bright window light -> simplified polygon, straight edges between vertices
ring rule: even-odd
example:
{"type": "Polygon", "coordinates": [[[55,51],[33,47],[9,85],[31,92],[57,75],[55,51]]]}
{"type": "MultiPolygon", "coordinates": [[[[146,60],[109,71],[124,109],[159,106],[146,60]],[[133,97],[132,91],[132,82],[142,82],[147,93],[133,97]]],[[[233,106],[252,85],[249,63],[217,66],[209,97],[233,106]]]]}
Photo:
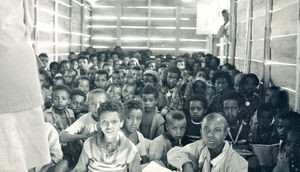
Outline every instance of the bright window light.
{"type": "Polygon", "coordinates": [[[92,16],[91,19],[94,20],[115,20],[118,18],[115,16],[92,16]]]}
{"type": "Polygon", "coordinates": [[[112,37],[103,37],[97,36],[99,37],[93,37],[90,39],[95,40],[101,40],[110,41],[115,40],[118,38],[112,37]]]}
{"type": "Polygon", "coordinates": [[[180,27],[181,30],[196,30],[198,28],[194,27],[180,27]]]}
{"type": "Polygon", "coordinates": [[[120,48],[125,49],[148,49],[148,47],[142,47],[128,46],[123,46],[120,48]]]}
{"type": "Polygon", "coordinates": [[[121,17],[122,20],[148,20],[148,17],[121,17]]]}
{"type": "Polygon", "coordinates": [[[179,41],[186,42],[208,42],[206,40],[196,39],[179,39],[179,41]]]}
{"type": "Polygon", "coordinates": [[[174,51],[176,49],[174,48],[156,48],[152,47],[154,48],[150,48],[150,50],[156,50],[169,51],[174,51]]]}
{"type": "Polygon", "coordinates": [[[176,41],[176,39],[174,38],[150,38],[151,41],[176,41]]]}
{"type": "Polygon", "coordinates": [[[92,46],[93,48],[106,49],[111,47],[108,46],[99,46],[95,45],[97,46],[92,46]]]}
{"type": "Polygon", "coordinates": [[[209,50],[204,49],[190,48],[181,48],[178,50],[183,51],[194,51],[199,52],[197,51],[205,52],[209,50]]]}
{"type": "Polygon", "coordinates": [[[121,28],[130,29],[148,29],[148,27],[146,26],[121,26],[121,28]]]}
{"type": "Polygon", "coordinates": [[[149,39],[146,37],[122,37],[121,40],[124,41],[144,41],[149,39]]]}
{"type": "Polygon", "coordinates": [[[109,25],[91,25],[91,28],[117,28],[117,26],[109,25]]]}
{"type": "Polygon", "coordinates": [[[177,27],[168,27],[156,26],[157,27],[153,27],[151,28],[160,29],[173,30],[177,29],[175,28],[177,27]]]}
{"type": "MultiPolygon", "coordinates": [[[[149,8],[154,9],[176,9],[176,7],[171,7],[157,6],[152,6],[149,8]]],[[[142,9],[147,9],[150,7],[146,6],[128,6],[126,8],[142,9]]]]}
{"type": "Polygon", "coordinates": [[[115,8],[115,6],[99,5],[96,5],[92,7],[95,8],[106,9],[111,8],[115,8]]]}

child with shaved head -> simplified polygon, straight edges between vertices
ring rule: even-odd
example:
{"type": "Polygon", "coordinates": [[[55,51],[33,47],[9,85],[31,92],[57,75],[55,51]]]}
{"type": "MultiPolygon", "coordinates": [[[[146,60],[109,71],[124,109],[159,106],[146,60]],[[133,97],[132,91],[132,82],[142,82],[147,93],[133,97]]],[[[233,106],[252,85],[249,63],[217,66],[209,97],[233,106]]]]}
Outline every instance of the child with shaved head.
{"type": "Polygon", "coordinates": [[[182,146],[181,144],[181,140],[185,132],[186,124],[186,120],[185,116],[182,112],[178,111],[170,111],[166,116],[166,122],[165,124],[166,132],[163,134],[154,139],[150,145],[149,153],[149,157],[150,161],[155,161],[161,165],[164,166],[169,167],[167,160],[167,153],[172,147],[177,146],[182,146]]]}
{"type": "Polygon", "coordinates": [[[201,171],[208,172],[212,171],[235,172],[248,172],[248,166],[247,161],[243,158],[235,151],[233,149],[230,143],[225,140],[227,135],[228,125],[227,121],[225,117],[219,113],[212,113],[205,116],[202,122],[201,129],[202,139],[187,145],[181,148],[179,147],[175,147],[170,150],[167,155],[168,163],[182,171],[201,171]]]}

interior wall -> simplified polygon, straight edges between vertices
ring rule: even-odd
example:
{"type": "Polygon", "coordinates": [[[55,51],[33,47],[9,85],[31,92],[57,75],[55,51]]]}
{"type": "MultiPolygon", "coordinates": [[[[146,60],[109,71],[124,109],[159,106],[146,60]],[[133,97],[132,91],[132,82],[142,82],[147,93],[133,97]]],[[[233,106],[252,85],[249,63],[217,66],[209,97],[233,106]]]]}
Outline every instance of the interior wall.
{"type": "Polygon", "coordinates": [[[235,64],[238,68],[247,73],[248,71],[257,75],[266,84],[274,83],[276,85],[286,90],[289,94],[291,107],[300,112],[299,79],[300,72],[299,55],[299,0],[239,0],[232,2],[236,3],[237,8],[237,12],[236,16],[237,20],[236,43],[235,52],[236,50],[235,64]],[[266,7],[268,3],[270,7],[266,7]],[[252,24],[249,25],[250,21],[252,24]]]}
{"type": "Polygon", "coordinates": [[[91,11],[91,6],[84,0],[35,0],[34,9],[34,29],[32,35],[32,40],[35,51],[37,55],[41,53],[47,53],[49,57],[49,61],[59,61],[66,58],[70,51],[78,53],[85,48],[90,46],[90,30],[89,26],[91,11]]]}
{"type": "Polygon", "coordinates": [[[93,8],[92,17],[92,32],[92,40],[91,42],[94,48],[101,50],[112,48],[118,45],[122,47],[125,50],[131,50],[148,49],[152,50],[153,54],[170,53],[174,55],[182,54],[187,52],[191,53],[197,51],[207,52],[211,51],[209,47],[209,35],[196,35],[196,5],[193,3],[181,3],[181,0],[138,0],[104,0],[96,2],[96,4],[93,8]]]}

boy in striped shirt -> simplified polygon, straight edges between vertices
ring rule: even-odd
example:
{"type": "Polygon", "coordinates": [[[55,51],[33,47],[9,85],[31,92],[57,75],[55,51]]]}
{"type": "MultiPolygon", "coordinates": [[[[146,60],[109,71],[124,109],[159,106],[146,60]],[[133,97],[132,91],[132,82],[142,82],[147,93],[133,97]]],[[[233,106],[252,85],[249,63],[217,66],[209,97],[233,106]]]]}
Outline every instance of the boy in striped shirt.
{"type": "Polygon", "coordinates": [[[114,101],[109,101],[102,104],[98,111],[99,125],[102,131],[86,140],[83,147],[83,150],[80,156],[78,163],[73,171],[92,171],[101,171],[128,172],[137,172],[141,171],[140,161],[138,152],[136,148],[133,143],[128,140],[126,136],[122,133],[121,128],[123,126],[124,118],[124,108],[122,103],[114,101]]]}

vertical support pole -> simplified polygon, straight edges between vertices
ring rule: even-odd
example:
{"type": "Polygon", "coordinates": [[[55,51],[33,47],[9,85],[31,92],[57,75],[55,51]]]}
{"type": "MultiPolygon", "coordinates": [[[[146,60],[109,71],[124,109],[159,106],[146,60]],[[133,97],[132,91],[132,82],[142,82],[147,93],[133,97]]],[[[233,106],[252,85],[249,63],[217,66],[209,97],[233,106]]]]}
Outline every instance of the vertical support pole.
{"type": "Polygon", "coordinates": [[[54,22],[53,27],[53,34],[54,50],[54,61],[58,61],[58,46],[57,48],[58,40],[58,32],[57,34],[58,26],[58,14],[57,16],[58,12],[58,0],[55,0],[54,3],[54,14],[53,18],[54,22]]]}
{"type": "Polygon", "coordinates": [[[264,44],[264,54],[263,63],[264,61],[263,75],[264,87],[267,88],[268,88],[270,81],[271,70],[271,66],[269,65],[265,65],[267,61],[270,61],[271,59],[271,37],[270,39],[271,33],[271,27],[272,15],[271,11],[273,8],[273,0],[266,0],[266,10],[265,27],[264,44]]]}
{"type": "Polygon", "coordinates": [[[298,13],[297,30],[297,56],[296,63],[297,61],[296,72],[296,85],[295,102],[295,109],[299,114],[300,112],[300,3],[298,3],[298,9],[299,15],[298,13]]]}
{"type": "Polygon", "coordinates": [[[91,48],[92,46],[92,36],[91,38],[92,32],[92,20],[93,10],[92,8],[90,12],[89,15],[90,13],[89,18],[90,16],[89,21],[89,27],[90,25],[89,30],[89,44],[91,48]]]}
{"type": "Polygon", "coordinates": [[[176,43],[175,52],[176,56],[179,56],[180,54],[180,49],[179,51],[180,45],[180,40],[179,42],[180,36],[180,23],[181,7],[181,2],[182,1],[178,0],[176,2],[176,13],[175,11],[176,15],[175,13],[176,17],[176,43]]]}
{"type": "Polygon", "coordinates": [[[81,0],[81,5],[82,3],[81,10],[81,28],[80,32],[81,32],[80,40],[81,48],[80,46],[80,51],[83,51],[84,50],[83,46],[84,40],[83,42],[84,37],[83,39],[84,30],[85,18],[85,11],[84,6],[85,8],[84,1],[85,0],[81,0]]]}
{"type": "Polygon", "coordinates": [[[221,64],[225,63],[224,62],[224,57],[225,59],[224,52],[224,40],[222,36],[220,39],[219,37],[219,53],[221,60],[221,64]]]}
{"type": "Polygon", "coordinates": [[[245,67],[244,71],[247,73],[250,73],[251,67],[251,59],[252,43],[252,32],[253,16],[253,0],[248,0],[248,12],[247,21],[248,25],[247,26],[247,30],[246,47],[246,52],[245,67]]]}
{"type": "Polygon", "coordinates": [[[120,1],[117,5],[116,11],[117,9],[117,31],[116,29],[117,44],[118,46],[122,46],[121,43],[122,45],[121,40],[121,26],[122,22],[121,24],[122,20],[121,21],[122,12],[122,0],[120,0],[121,2],[120,1]]]}
{"type": "Polygon", "coordinates": [[[235,65],[235,61],[236,45],[236,36],[237,20],[237,4],[236,0],[231,0],[230,5],[230,37],[229,54],[230,52],[229,56],[231,60],[231,64],[235,65]]]}
{"type": "Polygon", "coordinates": [[[148,25],[147,40],[147,47],[149,48],[151,47],[150,38],[152,33],[151,30],[151,24],[152,26],[151,20],[152,12],[151,8],[152,4],[152,0],[148,0],[148,25]]]}
{"type": "Polygon", "coordinates": [[[207,35],[206,40],[207,45],[206,50],[207,48],[207,53],[213,53],[213,36],[214,35],[211,34],[207,35]]]}
{"type": "Polygon", "coordinates": [[[69,34],[70,32],[69,37],[69,52],[73,51],[72,50],[72,35],[73,37],[72,32],[72,20],[73,6],[73,1],[71,0],[69,0],[69,6],[70,4],[69,13],[70,20],[69,23],[69,34]]]}

